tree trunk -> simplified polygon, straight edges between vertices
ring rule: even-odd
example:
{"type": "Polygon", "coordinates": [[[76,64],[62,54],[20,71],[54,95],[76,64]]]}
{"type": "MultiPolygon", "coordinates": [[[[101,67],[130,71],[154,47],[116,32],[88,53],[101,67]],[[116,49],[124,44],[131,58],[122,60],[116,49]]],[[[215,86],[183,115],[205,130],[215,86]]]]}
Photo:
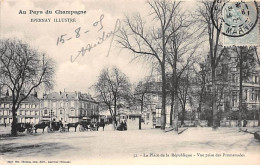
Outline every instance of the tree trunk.
{"type": "Polygon", "coordinates": [[[178,91],[177,91],[178,89],[177,76],[175,72],[174,81],[175,79],[174,88],[174,125],[175,131],[178,131],[178,100],[179,102],[178,97],[178,91]]]}
{"type": "Polygon", "coordinates": [[[259,106],[258,115],[258,128],[260,125],[260,108],[259,106]]]}
{"type": "Polygon", "coordinates": [[[240,48],[239,65],[240,69],[239,67],[239,107],[238,122],[238,127],[241,127],[242,125],[242,112],[243,114],[242,103],[243,103],[242,100],[242,96],[243,88],[242,84],[243,80],[243,71],[242,67],[243,65],[242,52],[242,48],[240,48]]]}
{"type": "Polygon", "coordinates": [[[174,91],[171,91],[171,105],[170,118],[170,124],[172,127],[173,123],[173,119],[174,105],[174,91]]]}
{"type": "Polygon", "coordinates": [[[17,109],[16,111],[14,107],[12,107],[12,116],[13,120],[12,120],[11,135],[13,136],[17,136],[17,109]]]}
{"type": "Polygon", "coordinates": [[[166,121],[166,81],[165,68],[163,63],[161,67],[162,73],[162,101],[161,116],[161,129],[165,130],[163,129],[165,129],[166,121]]]}
{"type": "Polygon", "coordinates": [[[182,116],[181,121],[181,125],[184,125],[185,113],[185,109],[186,108],[182,109],[182,116]]]}
{"type": "Polygon", "coordinates": [[[178,98],[176,93],[175,91],[174,105],[174,130],[177,131],[178,131],[178,98]]]}
{"type": "Polygon", "coordinates": [[[173,119],[174,107],[174,103],[175,97],[174,99],[175,93],[175,75],[176,77],[175,72],[174,66],[173,69],[171,81],[171,104],[170,119],[170,125],[173,126],[173,121],[174,117],[173,119]]]}
{"type": "Polygon", "coordinates": [[[117,113],[116,109],[117,111],[116,102],[116,97],[115,95],[114,106],[114,128],[116,128],[118,123],[117,124],[116,118],[117,113]]]}
{"type": "Polygon", "coordinates": [[[143,114],[143,110],[144,102],[144,95],[142,95],[141,104],[141,114],[143,114]]]}
{"type": "Polygon", "coordinates": [[[213,129],[217,129],[218,125],[218,113],[217,104],[216,100],[217,102],[216,93],[216,88],[215,73],[215,67],[212,67],[212,94],[213,98],[212,113],[212,127],[213,129]]]}

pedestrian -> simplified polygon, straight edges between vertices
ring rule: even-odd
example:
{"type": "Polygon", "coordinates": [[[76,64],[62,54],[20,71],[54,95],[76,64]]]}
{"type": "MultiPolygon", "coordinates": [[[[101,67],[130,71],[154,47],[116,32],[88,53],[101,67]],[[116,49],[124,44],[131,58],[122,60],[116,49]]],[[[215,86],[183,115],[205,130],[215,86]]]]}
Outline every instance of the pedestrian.
{"type": "Polygon", "coordinates": [[[246,127],[247,125],[247,120],[245,118],[243,122],[243,127],[246,127]]]}

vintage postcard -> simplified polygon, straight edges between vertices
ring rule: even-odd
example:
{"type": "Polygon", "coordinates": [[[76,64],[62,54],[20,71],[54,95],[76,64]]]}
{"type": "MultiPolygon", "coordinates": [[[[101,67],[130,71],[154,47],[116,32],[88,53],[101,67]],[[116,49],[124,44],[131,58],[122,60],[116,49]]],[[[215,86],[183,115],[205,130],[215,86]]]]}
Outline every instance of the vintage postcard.
{"type": "Polygon", "coordinates": [[[0,0],[0,165],[155,165],[220,165],[260,165],[260,56],[259,34],[260,26],[260,1],[244,0],[84,0],[0,0]]]}

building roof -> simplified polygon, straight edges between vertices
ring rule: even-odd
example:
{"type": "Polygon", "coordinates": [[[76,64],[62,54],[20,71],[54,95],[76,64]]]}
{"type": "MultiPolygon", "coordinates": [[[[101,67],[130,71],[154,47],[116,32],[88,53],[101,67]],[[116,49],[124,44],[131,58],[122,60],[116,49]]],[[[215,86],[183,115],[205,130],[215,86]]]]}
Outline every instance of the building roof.
{"type": "Polygon", "coordinates": [[[77,97],[77,93],[75,92],[53,92],[51,93],[50,93],[46,95],[44,95],[43,99],[53,99],[57,100],[58,98],[58,100],[69,99],[71,100],[79,98],[77,97]]]}
{"type": "MultiPolygon", "coordinates": [[[[40,101],[37,97],[30,95],[22,102],[39,102],[40,101]]],[[[0,98],[0,102],[12,102],[13,100],[12,101],[12,96],[8,96],[0,98]]],[[[22,94],[19,99],[19,100],[23,99],[21,98],[24,97],[22,94]]]]}
{"type": "Polygon", "coordinates": [[[79,92],[53,92],[51,93],[50,93],[46,95],[44,95],[43,99],[62,100],[80,100],[92,102],[97,103],[91,96],[91,95],[79,92]]]}
{"type": "Polygon", "coordinates": [[[79,93],[79,99],[82,100],[89,101],[95,103],[99,103],[90,96],[92,95],[87,94],[83,94],[79,93]]]}

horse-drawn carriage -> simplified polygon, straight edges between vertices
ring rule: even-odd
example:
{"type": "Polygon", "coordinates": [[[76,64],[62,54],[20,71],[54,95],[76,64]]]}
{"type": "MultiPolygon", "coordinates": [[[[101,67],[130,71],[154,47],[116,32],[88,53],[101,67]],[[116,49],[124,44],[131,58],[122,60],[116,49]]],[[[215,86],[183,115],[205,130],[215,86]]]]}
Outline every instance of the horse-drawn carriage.
{"type": "Polygon", "coordinates": [[[79,122],[80,126],[79,131],[81,132],[90,130],[91,131],[98,131],[99,127],[103,127],[103,131],[104,131],[105,123],[103,122],[94,122],[88,121],[82,120],[84,121],[79,122]]]}
{"type": "Polygon", "coordinates": [[[24,132],[26,130],[27,133],[33,133],[33,125],[29,123],[16,123],[16,127],[18,132],[24,132]]]}
{"type": "Polygon", "coordinates": [[[50,121],[50,126],[49,126],[47,131],[49,132],[47,133],[51,133],[56,131],[65,132],[65,127],[64,129],[63,125],[61,121],[57,122],[56,121],[52,121],[51,123],[50,121]]]}
{"type": "Polygon", "coordinates": [[[127,130],[127,126],[126,122],[122,122],[117,126],[117,130],[122,131],[127,130]]]}

